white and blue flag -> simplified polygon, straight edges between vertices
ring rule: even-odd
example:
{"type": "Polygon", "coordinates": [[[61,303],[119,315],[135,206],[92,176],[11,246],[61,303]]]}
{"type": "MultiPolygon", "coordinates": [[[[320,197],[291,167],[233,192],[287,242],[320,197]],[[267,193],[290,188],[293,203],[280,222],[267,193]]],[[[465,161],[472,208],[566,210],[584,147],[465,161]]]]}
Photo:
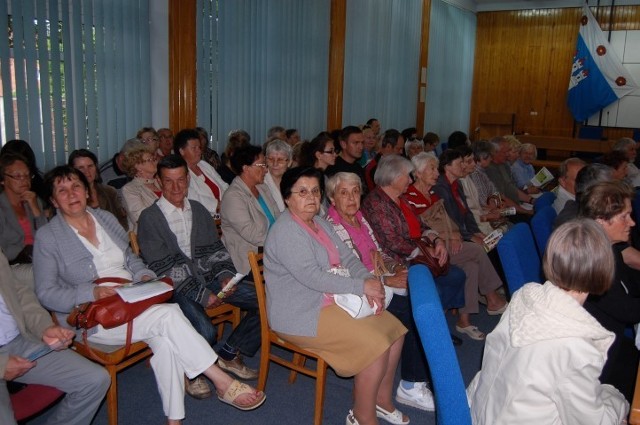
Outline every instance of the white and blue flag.
{"type": "Polygon", "coordinates": [[[568,105],[576,121],[585,121],[592,115],[612,103],[635,90],[638,86],[630,74],[624,67],[609,43],[589,8],[585,5],[583,9],[575,57],[574,55],[568,94],[568,105]]]}

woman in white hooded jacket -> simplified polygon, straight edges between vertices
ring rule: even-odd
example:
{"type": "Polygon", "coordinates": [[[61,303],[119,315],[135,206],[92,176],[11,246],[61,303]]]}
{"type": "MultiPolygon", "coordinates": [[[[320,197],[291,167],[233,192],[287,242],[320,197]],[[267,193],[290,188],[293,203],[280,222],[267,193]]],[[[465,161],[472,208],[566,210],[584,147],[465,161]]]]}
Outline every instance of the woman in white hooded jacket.
{"type": "Polygon", "coordinates": [[[569,222],[558,228],[550,238],[543,260],[544,273],[549,280],[545,284],[529,283],[515,293],[509,306],[495,330],[487,336],[482,367],[467,389],[474,425],[527,424],[578,424],[582,425],[609,424],[616,425],[625,423],[629,406],[622,394],[612,386],[600,383],[598,379],[607,356],[607,351],[615,335],[603,328],[582,306],[589,293],[601,294],[607,291],[612,281],[614,270],[614,260],[606,234],[594,220],[582,219],[569,222]]]}

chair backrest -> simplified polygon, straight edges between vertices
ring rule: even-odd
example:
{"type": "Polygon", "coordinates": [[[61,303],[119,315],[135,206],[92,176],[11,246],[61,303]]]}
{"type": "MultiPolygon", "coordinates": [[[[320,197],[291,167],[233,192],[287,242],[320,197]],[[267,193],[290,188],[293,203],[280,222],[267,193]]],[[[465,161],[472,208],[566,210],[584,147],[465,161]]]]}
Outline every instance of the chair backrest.
{"type": "Polygon", "coordinates": [[[432,275],[425,265],[415,265],[409,269],[409,285],[413,315],[429,366],[433,383],[438,425],[471,425],[471,418],[463,380],[453,345],[440,300],[432,275]]]}
{"type": "Polygon", "coordinates": [[[497,248],[509,289],[511,295],[526,283],[531,282],[541,282],[541,261],[529,226],[525,223],[518,223],[506,233],[498,243],[497,248]]]}
{"type": "Polygon", "coordinates": [[[555,200],[556,196],[553,192],[543,192],[540,197],[537,198],[534,205],[535,206],[535,210],[536,212],[547,206],[551,206],[555,200]]]}
{"type": "Polygon", "coordinates": [[[553,230],[553,223],[557,216],[555,209],[551,206],[547,206],[537,211],[531,220],[530,224],[537,245],[540,258],[542,258],[548,240],[553,230]]]}
{"type": "Polygon", "coordinates": [[[261,325],[262,341],[268,341],[270,337],[268,337],[270,329],[268,325],[268,321],[265,286],[264,281],[264,269],[263,258],[264,254],[256,252],[250,251],[248,255],[255,286],[258,302],[261,325]]]}
{"type": "Polygon", "coordinates": [[[37,415],[63,396],[65,394],[56,388],[37,384],[28,384],[23,388],[16,392],[10,395],[12,407],[16,421],[20,422],[37,415]]]}
{"type": "Polygon", "coordinates": [[[129,231],[128,234],[130,242],[130,246],[132,250],[133,253],[139,256],[140,254],[140,250],[138,242],[137,235],[134,231],[129,231]]]}

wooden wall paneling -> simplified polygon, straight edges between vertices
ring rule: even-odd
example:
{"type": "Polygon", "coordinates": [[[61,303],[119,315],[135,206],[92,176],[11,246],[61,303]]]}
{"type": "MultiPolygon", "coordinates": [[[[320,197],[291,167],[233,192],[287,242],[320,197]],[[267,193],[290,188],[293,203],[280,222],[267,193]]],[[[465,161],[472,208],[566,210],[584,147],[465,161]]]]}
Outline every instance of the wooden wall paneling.
{"type": "MultiPolygon", "coordinates": [[[[481,12],[477,16],[476,55],[472,96],[470,129],[477,129],[479,113],[516,113],[516,132],[526,132],[539,135],[572,136],[573,120],[566,103],[568,83],[578,30],[578,24],[581,13],[580,8],[565,8],[517,11],[481,12]],[[532,108],[538,115],[531,115],[532,108]]],[[[640,6],[618,6],[614,8],[612,29],[617,30],[627,30],[640,29],[640,6]]],[[[601,7],[599,20],[605,29],[609,26],[609,7],[601,7]]],[[[609,129],[604,133],[612,135],[629,134],[627,130],[609,129]]]]}
{"type": "Polygon", "coordinates": [[[346,0],[331,0],[330,31],[329,66],[328,99],[327,122],[327,130],[342,128],[343,97],[344,71],[345,38],[346,34],[346,0]]]}
{"type": "Polygon", "coordinates": [[[416,119],[416,128],[419,135],[424,135],[425,131],[424,127],[426,103],[426,96],[429,89],[425,82],[421,81],[422,69],[428,69],[429,39],[431,7],[431,0],[423,0],[422,10],[421,33],[420,53],[418,75],[418,97],[416,119]],[[422,87],[425,87],[425,98],[421,100],[420,92],[422,87]]]}
{"type": "Polygon", "coordinates": [[[196,126],[196,0],[169,0],[169,104],[170,126],[176,132],[183,128],[191,128],[196,126]]]}

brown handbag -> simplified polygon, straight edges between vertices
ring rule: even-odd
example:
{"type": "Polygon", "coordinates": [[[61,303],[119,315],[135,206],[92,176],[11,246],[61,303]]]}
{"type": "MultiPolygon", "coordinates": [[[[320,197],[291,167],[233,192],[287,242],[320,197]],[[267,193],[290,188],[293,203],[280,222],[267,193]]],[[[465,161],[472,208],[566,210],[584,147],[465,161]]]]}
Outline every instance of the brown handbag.
{"type": "Polygon", "coordinates": [[[430,270],[434,278],[447,274],[449,270],[449,256],[444,265],[440,265],[438,259],[435,255],[435,243],[426,237],[418,238],[412,239],[421,252],[422,253],[415,257],[411,261],[411,265],[418,264],[426,265],[430,270]]]}
{"type": "MultiPolygon", "coordinates": [[[[127,303],[117,294],[91,302],[84,303],[75,307],[67,317],[67,323],[78,329],[91,329],[99,324],[108,329],[113,328],[130,322],[146,310],[153,305],[169,301],[172,296],[171,291],[134,303],[127,303]]],[[[98,285],[109,282],[121,285],[132,282],[126,279],[120,278],[109,277],[97,279],[94,283],[98,285]]],[[[159,280],[161,280],[172,286],[172,279],[165,277],[159,280]]]]}

